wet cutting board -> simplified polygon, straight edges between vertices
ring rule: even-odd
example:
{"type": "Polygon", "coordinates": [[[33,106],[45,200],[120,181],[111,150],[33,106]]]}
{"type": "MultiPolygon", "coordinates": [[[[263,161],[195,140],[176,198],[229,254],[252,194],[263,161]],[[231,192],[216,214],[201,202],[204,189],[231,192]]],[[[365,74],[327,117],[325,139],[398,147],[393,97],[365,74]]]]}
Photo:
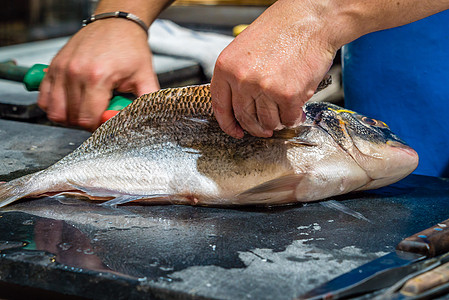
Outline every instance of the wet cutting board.
{"type": "MultiPolygon", "coordinates": [[[[152,298],[201,299],[291,299],[328,280],[393,250],[400,240],[449,217],[449,180],[445,179],[413,175],[392,186],[378,190],[333,198],[342,204],[366,217],[369,221],[349,215],[316,203],[276,208],[221,209],[184,206],[125,206],[114,209],[63,197],[56,199],[45,198],[20,202],[0,210],[0,298],[22,293],[26,297],[41,295],[61,295],[100,299],[135,299],[152,298]]],[[[81,143],[89,134],[83,131],[65,129],[0,120],[0,180],[7,180],[50,165],[81,143]]]]}

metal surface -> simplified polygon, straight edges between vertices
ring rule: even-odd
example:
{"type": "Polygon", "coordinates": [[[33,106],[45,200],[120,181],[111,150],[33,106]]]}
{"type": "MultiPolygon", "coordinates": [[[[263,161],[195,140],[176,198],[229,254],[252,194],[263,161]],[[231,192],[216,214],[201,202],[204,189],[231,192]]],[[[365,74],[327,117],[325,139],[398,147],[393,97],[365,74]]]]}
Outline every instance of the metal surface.
{"type": "Polygon", "coordinates": [[[425,268],[430,264],[434,264],[437,259],[425,260],[424,256],[411,253],[397,253],[393,252],[379,258],[332,280],[300,297],[300,299],[343,299],[365,294],[389,287],[408,275],[419,271],[425,268]]]}
{"type": "Polygon", "coordinates": [[[22,82],[28,70],[28,68],[20,67],[16,66],[13,60],[10,61],[0,62],[0,79],[5,79],[15,81],[22,82]]]}
{"type": "MultiPolygon", "coordinates": [[[[394,250],[395,245],[405,237],[429,227],[449,215],[449,180],[422,176],[411,176],[390,187],[371,192],[358,193],[334,198],[347,207],[364,215],[370,222],[315,203],[275,208],[218,209],[203,207],[175,206],[125,206],[115,209],[102,207],[92,203],[63,197],[28,200],[7,207],[0,211],[0,282],[7,286],[21,285],[42,290],[95,299],[131,299],[152,298],[203,299],[292,299],[327,281],[394,250]]],[[[0,151],[0,180],[7,180],[48,166],[80,143],[85,132],[5,121],[0,121],[1,144],[0,151]],[[66,145],[64,151],[50,152],[49,148],[58,149],[66,145]]]]}
{"type": "Polygon", "coordinates": [[[407,278],[416,276],[420,273],[424,273],[449,261],[449,231],[448,227],[449,219],[438,223],[403,240],[397,245],[396,250],[384,256],[370,262],[330,281],[310,291],[301,297],[301,299],[339,299],[364,294],[386,288],[391,287],[389,290],[396,290],[404,284],[403,280],[407,278]]]}

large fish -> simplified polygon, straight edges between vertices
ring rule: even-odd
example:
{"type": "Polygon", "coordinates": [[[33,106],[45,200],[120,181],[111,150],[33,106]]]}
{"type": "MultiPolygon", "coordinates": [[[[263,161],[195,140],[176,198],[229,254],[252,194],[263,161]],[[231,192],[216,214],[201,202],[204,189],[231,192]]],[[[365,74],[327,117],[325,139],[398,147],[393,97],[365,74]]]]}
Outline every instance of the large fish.
{"type": "Polygon", "coordinates": [[[45,194],[65,192],[84,195],[94,200],[107,200],[106,204],[115,205],[133,201],[152,203],[168,203],[217,206],[226,205],[276,205],[317,200],[353,191],[379,188],[397,181],[412,172],[418,164],[418,154],[398,138],[384,123],[328,103],[309,102],[303,108],[306,115],[306,121],[299,126],[278,131],[270,138],[260,138],[247,135],[241,139],[235,139],[222,132],[214,118],[211,106],[209,84],[163,90],[140,97],[116,116],[97,129],[89,139],[73,152],[45,170],[30,174],[0,185],[0,208],[22,197],[38,197],[45,194]]]}

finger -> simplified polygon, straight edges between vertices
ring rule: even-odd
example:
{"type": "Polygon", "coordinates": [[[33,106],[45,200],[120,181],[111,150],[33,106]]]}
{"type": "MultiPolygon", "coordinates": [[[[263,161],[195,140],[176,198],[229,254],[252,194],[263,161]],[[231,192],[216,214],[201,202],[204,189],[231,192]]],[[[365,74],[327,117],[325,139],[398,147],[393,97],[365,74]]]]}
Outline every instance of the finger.
{"type": "Polygon", "coordinates": [[[235,138],[242,138],[244,135],[243,129],[240,126],[234,116],[232,105],[232,96],[230,87],[227,82],[213,79],[211,85],[211,90],[212,104],[214,115],[222,130],[229,135],[235,138]]]}
{"type": "Polygon", "coordinates": [[[160,87],[158,79],[155,73],[153,72],[148,72],[145,76],[141,76],[137,81],[135,91],[133,91],[137,96],[141,96],[141,95],[149,93],[154,92],[160,89],[160,87]]]}
{"type": "Polygon", "coordinates": [[[67,124],[66,103],[66,98],[65,81],[62,76],[55,76],[57,77],[50,76],[50,90],[48,94],[48,105],[46,110],[48,119],[54,122],[63,124],[67,124]]]}
{"type": "Polygon", "coordinates": [[[272,134],[272,130],[267,130],[262,127],[257,117],[256,106],[255,100],[250,97],[241,97],[238,95],[233,94],[232,101],[233,108],[235,116],[241,127],[249,133],[254,136],[263,137],[270,137],[272,134]]]}
{"type": "Polygon", "coordinates": [[[66,103],[67,107],[67,120],[68,124],[73,125],[78,125],[78,118],[80,105],[83,101],[82,97],[83,95],[84,85],[75,78],[73,77],[67,80],[66,87],[66,91],[67,99],[66,103]]]}
{"type": "Polygon", "coordinates": [[[101,117],[103,113],[106,109],[108,105],[112,95],[112,87],[108,87],[101,85],[94,87],[86,86],[82,91],[82,102],[80,102],[78,115],[77,120],[78,125],[91,131],[93,131],[99,126],[101,121],[101,117]]]}
{"type": "Polygon", "coordinates": [[[287,127],[292,127],[303,123],[305,119],[305,115],[302,109],[302,107],[293,107],[295,108],[286,109],[282,109],[280,110],[280,114],[281,124],[287,127]]]}
{"type": "Polygon", "coordinates": [[[45,111],[47,110],[49,101],[49,96],[51,85],[48,75],[46,75],[42,81],[39,87],[39,92],[38,99],[37,103],[40,108],[45,111]]]}
{"type": "Polygon", "coordinates": [[[260,125],[266,130],[273,130],[277,128],[281,128],[282,126],[280,120],[278,107],[276,103],[268,98],[265,94],[261,93],[255,99],[257,118],[260,125]]]}
{"type": "Polygon", "coordinates": [[[301,123],[305,118],[302,108],[302,106],[306,101],[301,101],[299,97],[290,97],[278,102],[279,112],[281,124],[290,127],[301,123]]]}

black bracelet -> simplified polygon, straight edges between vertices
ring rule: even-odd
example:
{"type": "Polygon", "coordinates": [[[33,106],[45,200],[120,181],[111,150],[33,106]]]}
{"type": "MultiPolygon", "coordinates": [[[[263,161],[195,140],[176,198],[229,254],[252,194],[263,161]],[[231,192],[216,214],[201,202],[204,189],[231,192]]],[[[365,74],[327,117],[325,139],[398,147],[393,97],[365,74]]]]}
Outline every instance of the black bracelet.
{"type": "Polygon", "coordinates": [[[133,14],[119,11],[115,11],[117,12],[113,12],[103,13],[95,15],[91,15],[91,17],[85,20],[83,20],[82,24],[83,27],[95,21],[108,18],[123,18],[134,22],[140,26],[147,34],[148,36],[148,30],[149,28],[140,18],[133,14]]]}

